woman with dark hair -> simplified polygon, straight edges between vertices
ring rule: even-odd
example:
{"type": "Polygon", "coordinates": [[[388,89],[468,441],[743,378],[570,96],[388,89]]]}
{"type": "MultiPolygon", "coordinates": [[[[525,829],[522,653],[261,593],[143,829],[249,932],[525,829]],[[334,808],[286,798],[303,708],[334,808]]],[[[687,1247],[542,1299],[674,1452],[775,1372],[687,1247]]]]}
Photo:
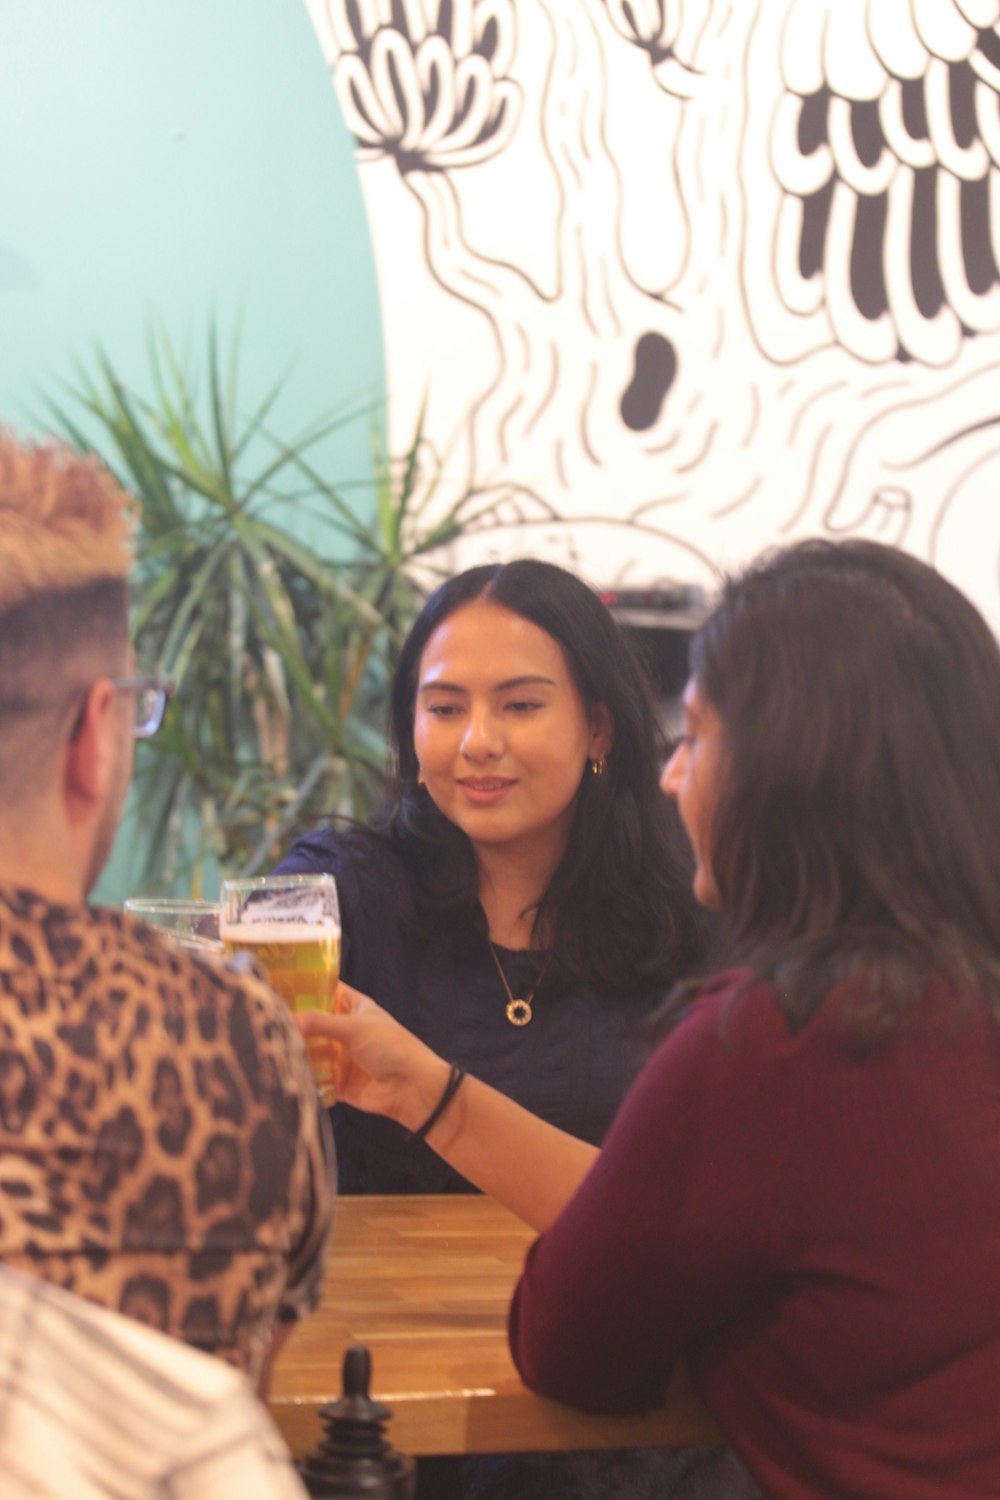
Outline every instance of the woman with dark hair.
{"type": "MultiPolygon", "coordinates": [[[[973,606],[935,571],[896,549],[860,543],[808,543],[766,560],[726,586],[716,610],[692,644],[692,699],[696,713],[706,701],[737,753],[728,755],[706,848],[731,958],[764,975],[779,972],[789,1019],[801,1023],[819,1006],[834,982],[870,965],[880,978],[870,1009],[873,1035],[889,1028],[920,997],[927,973],[945,972],[963,991],[977,988],[1000,1008],[1000,844],[1000,658],[996,640],[973,606]]],[[[684,812],[688,755],[683,748],[665,782],[684,812]]]]}
{"type": "MultiPolygon", "coordinates": [[[[527,560],[474,568],[445,583],[426,604],[403,646],[393,686],[390,733],[392,752],[389,824],[420,883],[424,901],[465,933],[468,923],[484,931],[484,916],[497,899],[489,887],[490,854],[502,838],[465,832],[421,771],[418,737],[425,736],[420,668],[427,646],[460,610],[468,624],[474,657],[490,649],[501,663],[508,645],[497,634],[506,627],[519,649],[540,631],[562,659],[593,733],[587,757],[566,764],[569,799],[553,844],[554,857],[543,884],[529,878],[531,899],[514,914],[512,937],[530,940],[530,948],[545,951],[546,982],[552,990],[583,983],[603,994],[628,994],[686,970],[697,955],[699,922],[692,904],[674,818],[664,816],[656,784],[661,757],[650,687],[627,639],[596,595],[574,575],[543,561],[527,560]]],[[[538,721],[543,704],[514,703],[507,710],[538,721]]],[[[501,938],[510,922],[501,916],[501,938]]],[[[561,756],[569,744],[552,747],[561,756]]]]}
{"type": "MultiPolygon", "coordinates": [[[[672,997],[668,1032],[626,1098],[600,1152],[561,1135],[468,1078],[428,1132],[434,1149],[541,1229],[511,1307],[511,1348],[526,1382],[549,1395],[595,1411],[640,1410],[661,1399],[674,1360],[684,1354],[704,1399],[768,1496],[791,1500],[820,1496],[949,1500],[1000,1494],[1000,936],[1000,650],[983,619],[958,591],[923,563],[877,544],[812,542],[785,549],[730,581],[694,645],[684,736],[664,774],[695,853],[694,891],[717,913],[727,966],[672,997]]],[[[438,1098],[448,1066],[355,994],[345,1017],[316,1023],[351,1049],[348,1097],[413,1124],[438,1098]]]]}
{"type": "MultiPolygon", "coordinates": [[[[675,812],[658,791],[660,751],[655,710],[644,673],[627,639],[596,594],[572,574],[542,561],[521,560],[470,569],[442,585],[424,605],[401,651],[391,697],[390,770],[386,810],[375,829],[320,830],[295,845],[280,872],[330,871],[337,879],[343,917],[345,982],[367,993],[425,1043],[573,1138],[597,1145],[649,1050],[648,1022],[666,991],[702,957],[702,924],[690,890],[690,863],[675,812]]],[[[466,1475],[468,1496],[596,1496],[668,1494],[675,1479],[727,1475],[728,1483],[688,1494],[747,1494],[739,1468],[723,1449],[661,1454],[646,1450],[597,1465],[585,1456],[498,1457],[466,1475]]],[[[419,1132],[340,1103],[333,1112],[341,1193],[425,1193],[471,1191],[470,1183],[430,1149],[419,1132]]],[[[420,1493],[438,1500],[446,1477],[423,1464],[420,1493]]]]}
{"type": "MultiPolygon", "coordinates": [[[[537,560],[473,568],[444,583],[426,602],[402,647],[391,694],[389,777],[386,807],[375,828],[323,829],[300,840],[278,868],[280,873],[330,871],[337,878],[344,921],[343,978],[372,996],[417,1035],[547,1120],[596,1145],[648,1050],[646,1022],[666,991],[701,958],[701,922],[690,892],[690,865],[678,821],[658,791],[660,749],[651,692],[631,645],[596,594],[572,573],[537,560]]],[[[341,1191],[378,1193],[468,1191],[466,1183],[423,1143],[392,1123],[344,1106],[333,1111],[341,1191]]]]}

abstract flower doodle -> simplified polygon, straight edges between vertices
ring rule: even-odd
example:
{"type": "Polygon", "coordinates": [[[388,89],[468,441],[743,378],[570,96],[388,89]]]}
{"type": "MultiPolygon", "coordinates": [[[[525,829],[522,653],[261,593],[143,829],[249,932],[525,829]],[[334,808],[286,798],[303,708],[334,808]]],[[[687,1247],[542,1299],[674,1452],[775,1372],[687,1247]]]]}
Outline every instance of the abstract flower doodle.
{"type": "Polygon", "coordinates": [[[334,82],[346,122],[358,141],[361,159],[390,155],[402,172],[463,167],[479,162],[508,143],[518,121],[519,89],[506,76],[514,50],[513,0],[459,0],[454,4],[425,5],[419,0],[402,0],[398,5],[343,2],[322,7],[334,42],[334,82]]]}

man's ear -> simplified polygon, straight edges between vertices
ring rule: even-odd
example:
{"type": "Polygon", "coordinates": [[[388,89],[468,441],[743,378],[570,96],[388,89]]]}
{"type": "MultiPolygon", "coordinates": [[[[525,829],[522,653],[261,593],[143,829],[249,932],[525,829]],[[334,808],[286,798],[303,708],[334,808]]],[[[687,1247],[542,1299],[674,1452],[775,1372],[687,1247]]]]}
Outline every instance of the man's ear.
{"type": "Polygon", "coordinates": [[[596,703],[590,708],[589,715],[591,734],[589,754],[592,759],[598,759],[607,755],[612,748],[614,740],[614,723],[609,709],[605,703],[596,703]]]}
{"type": "Polygon", "coordinates": [[[117,712],[117,694],[108,679],[100,679],[91,685],[79,714],[76,728],[66,747],[63,783],[68,807],[75,816],[101,804],[109,792],[116,762],[117,738],[122,734],[117,712]]]}

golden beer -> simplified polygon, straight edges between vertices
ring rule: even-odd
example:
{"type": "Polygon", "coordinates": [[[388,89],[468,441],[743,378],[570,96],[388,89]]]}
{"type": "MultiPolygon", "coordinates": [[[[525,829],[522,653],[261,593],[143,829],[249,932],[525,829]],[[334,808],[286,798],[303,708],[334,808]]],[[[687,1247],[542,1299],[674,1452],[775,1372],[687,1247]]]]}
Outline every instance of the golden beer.
{"type": "MultiPolygon", "coordinates": [[[[332,874],[258,874],[238,880],[223,880],[218,934],[230,953],[252,953],[291,1012],[322,1011],[330,1017],[337,1005],[337,981],[340,977],[340,905],[332,874]]],[[[314,1037],[305,1044],[322,1103],[333,1105],[342,1066],[342,1047],[324,1037],[314,1037]]]]}
{"type": "MultiPolygon", "coordinates": [[[[313,1011],[334,1013],[340,969],[341,929],[333,920],[314,922],[291,920],[251,920],[229,919],[224,909],[219,935],[229,953],[244,951],[252,955],[265,972],[271,984],[294,1013],[313,1011]]],[[[306,1044],[314,1076],[323,1104],[329,1105],[335,1102],[338,1079],[340,1047],[327,1038],[312,1038],[306,1044]]]]}

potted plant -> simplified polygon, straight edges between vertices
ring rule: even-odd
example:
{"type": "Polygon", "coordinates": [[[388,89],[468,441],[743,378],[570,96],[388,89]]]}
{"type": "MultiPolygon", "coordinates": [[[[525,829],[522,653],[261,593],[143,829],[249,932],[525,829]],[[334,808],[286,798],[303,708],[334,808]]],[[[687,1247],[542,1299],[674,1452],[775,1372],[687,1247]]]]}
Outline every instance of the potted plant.
{"type": "Polygon", "coordinates": [[[80,449],[98,452],[138,501],[137,563],[133,596],[133,639],[141,665],[173,676],[177,690],[163,729],[136,760],[140,828],[149,842],[148,889],[174,889],[182,876],[193,891],[201,888],[207,860],[236,875],[266,868],[286,846],[293,829],[336,812],[366,817],[379,800],[383,778],[385,708],[395,651],[422,597],[409,568],[484,513],[469,489],[431,524],[424,519],[441,472],[425,451],[420,424],[402,461],[390,461],[377,419],[372,416],[374,495],[364,507],[351,503],[313,461],[317,447],[341,422],[357,419],[357,408],[316,423],[292,441],[279,440],[267,426],[281,384],[246,418],[239,414],[235,372],[223,380],[215,328],[210,329],[203,382],[187,372],[162,329],[150,339],[151,397],[128,387],[103,352],[92,370],[81,369],[70,395],[88,415],[86,426],[62,406],[51,407],[63,431],[80,449]],[[308,508],[315,540],[303,541],[288,521],[308,508]]]}

